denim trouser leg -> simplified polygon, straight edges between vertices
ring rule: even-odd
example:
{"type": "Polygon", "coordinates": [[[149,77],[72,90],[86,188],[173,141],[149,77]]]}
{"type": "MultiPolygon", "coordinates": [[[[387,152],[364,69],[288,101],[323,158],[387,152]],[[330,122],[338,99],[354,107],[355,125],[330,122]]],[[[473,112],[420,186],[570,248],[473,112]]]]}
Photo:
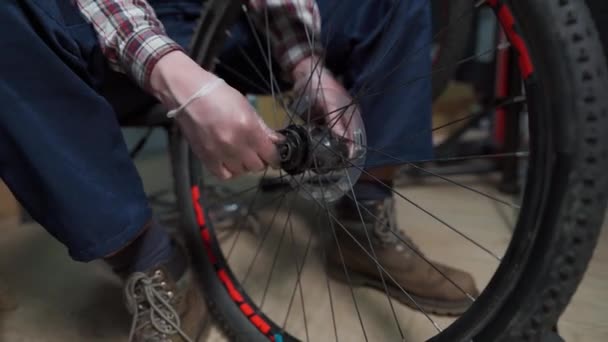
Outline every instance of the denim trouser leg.
{"type": "Polygon", "coordinates": [[[0,175],[23,205],[39,223],[67,247],[71,256],[76,260],[87,261],[105,256],[123,247],[137,235],[151,215],[140,179],[127,151],[113,108],[96,90],[105,68],[92,27],[83,22],[69,0],[3,0],[0,5],[0,166],[0,175]]]}
{"type": "Polygon", "coordinates": [[[367,167],[401,164],[405,161],[432,159],[431,100],[431,29],[430,2],[426,0],[395,1],[391,0],[362,0],[355,3],[337,0],[319,0],[319,5],[324,18],[323,22],[325,29],[322,36],[329,42],[328,61],[330,68],[344,77],[345,84],[359,101],[366,130],[368,150],[366,161],[367,167]],[[332,37],[332,29],[340,32],[332,37]],[[329,6],[336,6],[329,12],[329,6]]]}

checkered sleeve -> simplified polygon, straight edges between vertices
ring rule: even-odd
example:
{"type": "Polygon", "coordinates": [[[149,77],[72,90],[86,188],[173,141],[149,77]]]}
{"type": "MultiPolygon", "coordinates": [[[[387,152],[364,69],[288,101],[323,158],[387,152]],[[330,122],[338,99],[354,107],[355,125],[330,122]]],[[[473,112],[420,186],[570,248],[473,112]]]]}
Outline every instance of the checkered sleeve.
{"type": "Polygon", "coordinates": [[[258,30],[269,34],[274,55],[284,71],[288,74],[295,65],[303,59],[314,54],[322,55],[321,34],[321,19],[316,0],[249,0],[249,6],[253,13],[258,30]],[[266,25],[266,14],[268,18],[268,25],[266,25]]]}
{"type": "Polygon", "coordinates": [[[81,13],[93,26],[99,38],[103,53],[113,69],[130,75],[142,88],[147,88],[150,75],[157,62],[164,56],[170,52],[183,49],[168,37],[162,24],[157,18],[151,6],[144,0],[75,0],[81,13]]]}

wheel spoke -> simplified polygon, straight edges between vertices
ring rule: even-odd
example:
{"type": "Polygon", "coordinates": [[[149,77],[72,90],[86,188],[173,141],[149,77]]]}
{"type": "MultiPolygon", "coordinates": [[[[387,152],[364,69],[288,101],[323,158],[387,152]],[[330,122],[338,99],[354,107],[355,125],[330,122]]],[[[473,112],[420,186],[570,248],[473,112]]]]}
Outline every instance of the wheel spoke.
{"type": "MultiPolygon", "coordinates": [[[[409,242],[405,239],[387,223],[383,225],[387,228],[387,230],[399,240],[405,246],[410,249],[428,264],[468,298],[472,303],[475,299],[475,298],[450,278],[438,267],[431,261],[420,251],[413,244],[409,242]]],[[[346,195],[349,199],[355,201],[360,209],[363,209],[368,215],[372,216],[375,220],[380,221],[380,218],[377,216],[370,210],[364,206],[352,196],[347,194],[346,195]]]]}
{"type": "MultiPolygon", "coordinates": [[[[260,189],[259,185],[255,185],[230,194],[229,196],[220,198],[223,201],[227,201],[242,196],[248,192],[260,189]]],[[[260,178],[270,182],[281,181],[287,178],[288,177],[284,175],[284,176],[273,177],[269,177],[267,178],[263,176],[264,177],[260,178]]]]}
{"type": "Polygon", "coordinates": [[[494,154],[476,155],[458,156],[424,160],[408,161],[407,163],[415,164],[419,164],[435,162],[446,162],[463,161],[485,159],[490,159],[513,158],[528,158],[531,154],[527,151],[517,151],[519,152],[497,153],[494,154]]]}
{"type": "MultiPolygon", "coordinates": [[[[332,324],[334,331],[335,341],[338,342],[339,339],[337,330],[337,326],[335,316],[334,302],[331,289],[331,285],[329,280],[329,276],[327,272],[323,272],[328,292],[329,302],[330,306],[330,310],[332,318],[332,324]]],[[[323,245],[322,250],[323,254],[322,256],[323,260],[326,260],[326,256],[327,254],[324,246],[323,245]]]]}
{"type": "Polygon", "coordinates": [[[256,89],[261,93],[266,93],[270,91],[270,88],[265,88],[252,80],[227,64],[222,62],[220,59],[217,59],[215,64],[220,66],[230,73],[237,77],[243,81],[247,82],[248,84],[256,89]]]}
{"type": "Polygon", "coordinates": [[[254,256],[250,263],[244,276],[241,282],[244,286],[245,285],[249,277],[257,259],[262,249],[264,243],[277,217],[279,210],[283,206],[283,201],[287,195],[289,191],[284,191],[282,199],[279,204],[275,209],[270,222],[268,226],[262,235],[261,239],[256,248],[254,256]]]}
{"type": "MultiPolygon", "coordinates": [[[[296,283],[292,292],[282,327],[284,330],[288,320],[298,287],[299,287],[301,292],[301,274],[306,263],[309,251],[312,244],[312,238],[314,233],[311,231],[308,238],[303,256],[303,261],[300,267],[297,256],[294,252],[294,260],[296,264],[296,274],[297,276],[296,283]]],[[[292,247],[295,251],[295,236],[293,231],[293,227],[294,226],[290,225],[290,234],[292,241],[292,247]]],[[[317,208],[315,215],[316,216],[318,215],[320,210],[317,208]]]]}
{"type": "MultiPolygon", "coordinates": [[[[482,110],[477,110],[472,113],[465,115],[441,125],[421,131],[409,136],[398,144],[400,145],[405,144],[420,136],[422,134],[433,132],[449,127],[460,122],[478,118],[486,114],[486,111],[517,102],[525,101],[525,97],[519,96],[515,98],[510,98],[494,105],[493,107],[482,110]]],[[[417,161],[407,160],[399,158],[398,161],[404,163],[418,163],[436,161],[442,161],[443,159],[421,160],[417,161]]],[[[382,164],[376,165],[367,165],[368,167],[385,166],[386,163],[382,164]]],[[[371,147],[364,145],[358,145],[361,147],[369,150],[371,147]]],[[[313,147],[313,149],[318,148],[318,144],[313,147]]],[[[503,154],[496,156],[505,156],[503,154]]],[[[444,160],[450,160],[448,157],[444,160]]],[[[349,141],[353,144],[355,142],[349,141]]],[[[385,148],[391,147],[390,145],[385,148]]]]}
{"type": "MultiPolygon", "coordinates": [[[[402,287],[397,281],[366,249],[356,238],[331,212],[327,204],[320,201],[312,196],[312,194],[304,187],[301,188],[318,204],[326,210],[331,222],[335,222],[374,263],[378,267],[383,271],[401,292],[405,294],[418,310],[428,319],[438,332],[441,332],[442,330],[438,323],[433,320],[430,316],[411,295],[411,294],[402,287]]],[[[352,285],[341,250],[336,232],[332,223],[332,230],[341,258],[345,273],[352,291],[352,285]]],[[[358,311],[359,316],[360,318],[360,313],[358,311]]],[[[354,298],[354,291],[353,296],[354,298]]]]}
{"type": "MultiPolygon", "coordinates": [[[[399,164],[419,164],[434,163],[449,162],[464,161],[486,159],[518,158],[529,158],[530,154],[528,151],[520,151],[516,152],[500,153],[492,154],[472,155],[458,156],[442,158],[418,160],[411,161],[404,159],[399,159],[399,164]]],[[[370,169],[387,166],[387,163],[370,163],[365,165],[367,169],[370,169]]],[[[337,168],[318,168],[319,171],[335,170],[337,168]]],[[[288,184],[288,182],[281,182],[281,179],[276,179],[277,184],[288,184]]],[[[275,180],[275,179],[267,179],[264,181],[271,182],[275,180]]],[[[361,145],[361,147],[366,148],[366,146],[361,145]]]]}
{"type": "MultiPolygon", "coordinates": [[[[270,271],[266,281],[262,296],[260,302],[259,307],[261,311],[263,309],[271,281],[281,249],[284,238],[287,231],[288,225],[291,226],[291,217],[293,211],[294,201],[295,199],[292,197],[288,199],[287,208],[287,216],[283,225],[281,236],[273,258],[270,271]]],[[[297,264],[297,256],[294,255],[294,260],[296,260],[296,270],[300,269],[297,264]]],[[[307,339],[308,341],[308,334],[309,336],[306,320],[305,324],[307,339]]],[[[293,234],[293,228],[291,227],[291,231],[293,234]]],[[[268,228],[272,227],[272,223],[268,228]]],[[[292,252],[296,252],[292,250],[292,252]]]]}
{"type": "MultiPolygon", "coordinates": [[[[237,233],[234,240],[232,245],[226,257],[227,261],[229,261],[237,241],[239,237],[242,230],[243,226],[247,221],[247,220],[251,214],[253,206],[256,200],[260,193],[260,189],[258,188],[254,194],[254,195],[248,205],[247,212],[245,216],[242,216],[240,221],[237,225],[237,233]]],[[[265,177],[268,171],[268,169],[266,169],[263,174],[262,177],[263,178],[265,177]]]]}
{"type": "MultiPolygon", "coordinates": [[[[311,231],[308,238],[304,252],[302,265],[300,267],[295,247],[295,236],[292,224],[290,220],[289,224],[291,241],[292,241],[292,256],[294,260],[296,272],[296,283],[289,302],[288,310],[286,314],[282,329],[284,330],[288,319],[289,315],[295,296],[296,290],[299,290],[300,296],[299,295],[302,309],[303,319],[306,335],[307,341],[311,340],[310,339],[308,327],[303,289],[301,282],[301,275],[307,260],[308,253],[312,242],[313,232],[311,231]]],[[[318,209],[317,212],[318,215],[318,209]]]]}
{"type": "MultiPolygon", "coordinates": [[[[423,134],[430,133],[443,129],[464,121],[476,119],[486,114],[487,111],[516,103],[520,103],[526,100],[526,96],[515,96],[517,97],[508,98],[500,102],[494,104],[490,107],[476,110],[472,113],[460,116],[458,118],[435,127],[420,131],[412,135],[410,135],[405,139],[399,143],[400,146],[409,142],[423,134]]],[[[416,163],[432,161],[440,161],[439,159],[433,160],[429,160],[415,161],[399,159],[400,162],[405,163],[416,163]]],[[[349,107],[353,105],[354,101],[350,104],[332,111],[332,114],[349,107]]],[[[366,165],[369,167],[380,166],[386,166],[385,163],[377,165],[366,165]]],[[[361,148],[370,149],[370,147],[365,145],[359,145],[361,148]]],[[[335,123],[330,126],[330,130],[325,134],[330,134],[331,129],[335,123]]],[[[318,148],[318,143],[312,149],[318,148]]],[[[339,115],[344,115],[344,111],[339,115]]],[[[391,147],[390,145],[385,148],[391,147]]],[[[349,141],[353,143],[355,142],[349,141]]]]}
{"type": "MultiPolygon", "coordinates": [[[[227,260],[229,260],[229,257],[234,249],[238,241],[240,235],[243,230],[242,222],[248,222],[248,216],[251,216],[252,211],[257,210],[285,197],[287,192],[283,192],[270,198],[266,200],[261,203],[256,203],[256,205],[251,207],[248,212],[244,216],[241,212],[241,214],[238,221],[232,226],[232,230],[236,231],[235,237],[233,239],[229,251],[226,255],[227,260]]],[[[211,213],[214,209],[213,206],[208,207],[211,213]]],[[[226,203],[223,200],[222,203],[226,203]]]]}
{"type": "MultiPolygon", "coordinates": [[[[269,29],[268,6],[264,6],[264,17],[266,32],[267,32],[266,37],[267,56],[266,60],[266,64],[268,69],[271,85],[271,93],[272,99],[275,99],[275,87],[278,89],[279,85],[275,82],[276,80],[274,74],[272,59],[271,47],[269,29]]],[[[272,103],[273,113],[275,120],[275,126],[277,123],[277,112],[276,107],[277,103],[276,99],[272,103]]],[[[257,36],[256,39],[261,46],[261,44],[257,36]]],[[[281,97],[281,103],[283,100],[281,97]]]]}
{"type": "MultiPolygon", "coordinates": [[[[271,89],[272,97],[275,101],[274,102],[278,101],[284,109],[286,114],[290,120],[290,124],[294,121],[291,115],[283,96],[278,86],[279,84],[273,72],[272,57],[270,50],[269,34],[267,34],[267,38],[268,46],[269,53],[266,53],[258,33],[256,29],[247,7],[243,4],[242,8],[253,36],[255,40],[259,50],[265,62],[266,66],[269,70],[270,78],[270,83],[266,82],[270,89],[271,89]]],[[[265,16],[267,19],[267,8],[265,8],[265,16]]]]}
{"type": "MultiPolygon", "coordinates": [[[[344,273],[348,283],[353,301],[361,327],[365,340],[368,341],[367,335],[363,321],[355,295],[354,290],[350,276],[345,262],[344,257],[335,228],[333,224],[333,220],[329,219],[329,218],[333,216],[327,203],[322,203],[315,199],[309,192],[309,194],[321,208],[325,209],[330,224],[330,229],[332,233],[336,246],[343,268],[344,273]]],[[[307,192],[306,188],[301,186],[300,183],[300,188],[307,192]]],[[[321,191],[324,193],[324,190],[321,186],[321,191]]],[[[322,198],[325,198],[323,193],[322,198]]],[[[333,309],[332,314],[333,316],[333,309]]],[[[337,337],[337,331],[336,334],[337,337]]]]}
{"type": "MultiPolygon", "coordinates": [[[[374,245],[371,238],[366,224],[361,211],[361,207],[356,197],[351,178],[347,170],[343,170],[348,181],[349,186],[353,201],[355,202],[355,206],[360,220],[373,257],[377,260],[377,256],[375,250],[374,245]]],[[[402,340],[404,340],[404,336],[403,331],[400,324],[390,295],[388,289],[382,270],[377,266],[378,273],[380,277],[386,297],[394,319],[398,330],[402,340]]]]}
{"type": "Polygon", "coordinates": [[[264,310],[263,309],[270,284],[278,259],[279,254],[281,250],[282,244],[287,231],[288,223],[290,220],[292,212],[294,199],[292,196],[288,201],[287,207],[287,216],[281,230],[281,235],[279,240],[278,245],[275,251],[271,265],[270,271],[268,275],[260,302],[259,306],[260,310],[264,310]]]}
{"type": "MultiPolygon", "coordinates": [[[[266,78],[258,67],[255,62],[253,62],[247,53],[240,44],[237,44],[237,48],[239,52],[243,57],[247,63],[253,70],[258,77],[264,82],[267,89],[271,89],[271,85],[266,79],[266,78]]],[[[230,38],[232,35],[229,31],[228,34],[230,38]]],[[[224,65],[226,64],[222,62],[223,66],[224,65]]]]}
{"type": "MultiPolygon", "coordinates": [[[[357,169],[366,175],[371,178],[383,187],[389,190],[394,194],[412,205],[437,221],[443,225],[456,233],[465,239],[481,249],[494,258],[498,261],[501,261],[501,258],[487,248],[482,245],[439,217],[410,199],[405,196],[388,185],[361,167],[351,162],[348,162],[349,165],[357,169]]],[[[322,146],[332,153],[333,153],[339,156],[336,152],[330,149],[323,145],[318,146],[322,146]]]]}
{"type": "MultiPolygon", "coordinates": [[[[405,164],[423,172],[465,189],[478,194],[485,197],[515,209],[521,209],[520,206],[506,201],[486,193],[451,179],[443,176],[414,164],[415,163],[406,162],[405,164]]],[[[373,148],[367,147],[369,151],[370,150],[378,153],[395,161],[402,162],[402,160],[389,154],[373,148]]]]}
{"type": "MultiPolygon", "coordinates": [[[[390,89],[394,89],[405,88],[420,81],[424,80],[436,74],[441,71],[448,70],[448,67],[442,67],[434,70],[427,74],[415,77],[405,81],[405,82],[389,86],[387,86],[382,89],[372,92],[365,92],[367,93],[360,92],[353,97],[353,101],[343,107],[349,107],[354,105],[363,98],[371,96],[375,96],[380,95],[385,91],[390,89]]],[[[494,53],[498,51],[503,50],[511,46],[509,42],[498,45],[498,46],[494,48],[488,49],[475,55],[462,59],[454,63],[451,67],[461,65],[478,58],[488,54],[494,53]]],[[[336,111],[342,110],[342,107],[335,110],[336,111]]]]}

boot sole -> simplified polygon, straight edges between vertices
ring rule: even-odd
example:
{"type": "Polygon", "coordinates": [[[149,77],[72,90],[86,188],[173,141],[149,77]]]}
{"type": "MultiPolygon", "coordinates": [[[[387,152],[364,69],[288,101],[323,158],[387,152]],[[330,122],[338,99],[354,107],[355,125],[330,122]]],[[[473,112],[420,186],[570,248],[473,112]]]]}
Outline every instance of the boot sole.
{"type": "MultiPolygon", "coordinates": [[[[458,316],[467,311],[471,304],[471,301],[467,299],[460,301],[449,301],[432,299],[418,296],[411,293],[407,295],[400,289],[392,284],[391,280],[385,277],[386,287],[390,296],[396,299],[400,302],[418,311],[422,310],[427,313],[445,316],[458,316]]],[[[377,290],[384,292],[384,286],[381,280],[365,276],[347,267],[346,266],[352,287],[371,287],[377,290]]],[[[328,274],[333,278],[343,283],[349,284],[349,282],[344,273],[344,269],[336,266],[327,266],[328,274]]]]}

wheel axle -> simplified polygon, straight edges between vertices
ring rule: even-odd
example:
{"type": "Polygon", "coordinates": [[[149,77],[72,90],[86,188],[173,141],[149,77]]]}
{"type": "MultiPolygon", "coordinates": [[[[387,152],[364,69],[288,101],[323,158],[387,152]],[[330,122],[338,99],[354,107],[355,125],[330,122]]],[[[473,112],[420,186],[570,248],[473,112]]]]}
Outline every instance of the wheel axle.
{"type": "Polygon", "coordinates": [[[337,137],[326,127],[315,126],[311,127],[300,125],[291,125],[279,132],[285,137],[285,141],[278,145],[281,164],[281,168],[289,174],[295,175],[310,170],[318,174],[324,174],[342,168],[347,167],[348,155],[348,146],[344,139],[337,137]]]}

